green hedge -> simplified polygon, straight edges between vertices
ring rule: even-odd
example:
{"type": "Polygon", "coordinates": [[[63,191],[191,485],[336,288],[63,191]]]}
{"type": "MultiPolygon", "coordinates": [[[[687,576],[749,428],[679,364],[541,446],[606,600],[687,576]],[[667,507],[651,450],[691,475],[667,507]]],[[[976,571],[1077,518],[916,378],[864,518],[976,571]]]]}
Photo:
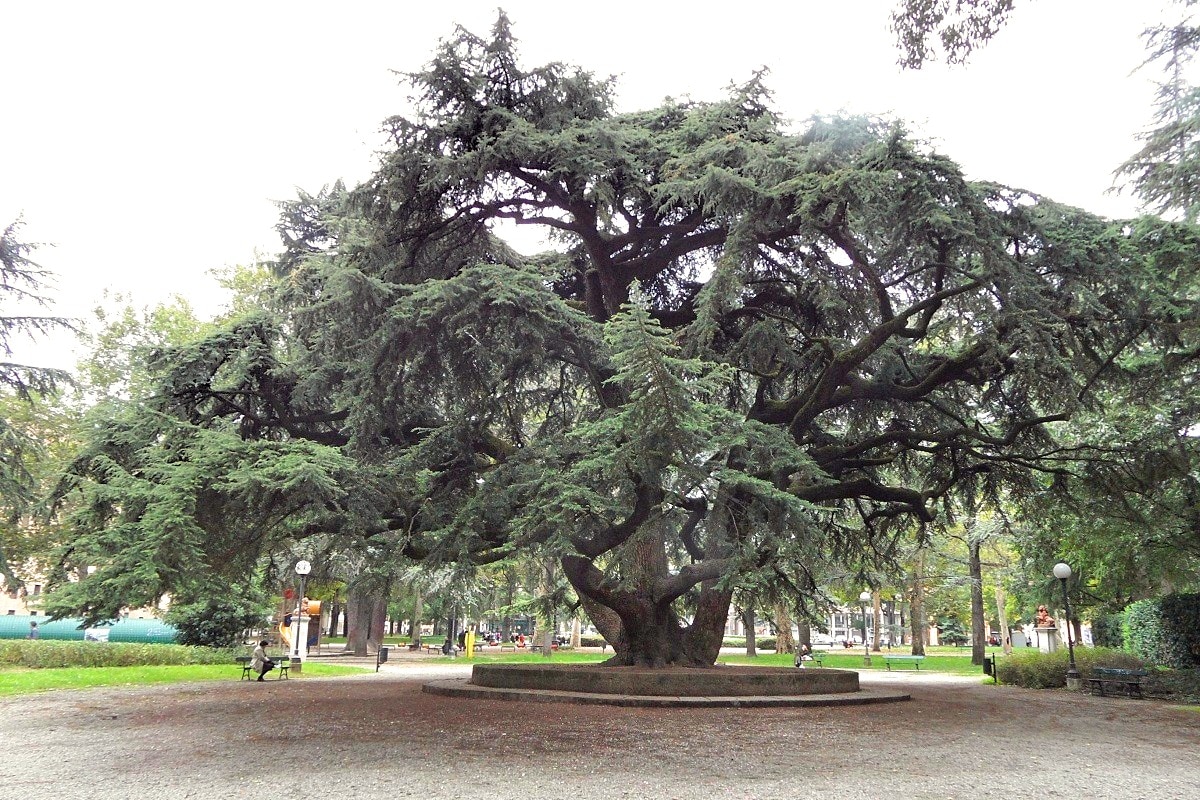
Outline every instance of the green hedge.
{"type": "Polygon", "coordinates": [[[95,667],[124,666],[204,664],[231,663],[236,656],[245,655],[244,648],[220,649],[164,644],[104,643],[76,641],[32,640],[0,640],[0,665],[34,668],[95,667]]]}
{"type": "Polygon", "coordinates": [[[1144,660],[1160,665],[1180,669],[1200,666],[1200,594],[1172,594],[1164,597],[1138,601],[1126,607],[1122,629],[1125,648],[1144,660]]]}
{"type": "Polygon", "coordinates": [[[1143,681],[1143,692],[1148,696],[1161,698],[1180,703],[1195,705],[1200,705],[1200,669],[1183,669],[1181,670],[1165,670],[1153,672],[1143,681]]]}
{"type": "MultiPolygon", "coordinates": [[[[1069,653],[1065,647],[1052,654],[1037,652],[1020,652],[1008,658],[1000,658],[997,662],[998,678],[1001,683],[1036,689],[1065,687],[1066,683],[1066,672],[1069,666],[1069,653]]],[[[1125,652],[1106,648],[1075,648],[1075,654],[1077,667],[1082,677],[1088,677],[1096,667],[1105,667],[1127,669],[1139,669],[1144,667],[1143,661],[1125,652]]]]}

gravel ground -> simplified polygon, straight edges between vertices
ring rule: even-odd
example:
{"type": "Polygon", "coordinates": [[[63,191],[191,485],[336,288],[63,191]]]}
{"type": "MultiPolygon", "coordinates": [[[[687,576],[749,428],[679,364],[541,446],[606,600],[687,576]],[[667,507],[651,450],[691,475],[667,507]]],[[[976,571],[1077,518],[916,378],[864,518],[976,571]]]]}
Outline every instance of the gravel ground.
{"type": "Polygon", "coordinates": [[[912,692],[912,702],[876,706],[803,709],[641,709],[443,698],[421,693],[422,680],[463,674],[466,665],[437,667],[400,662],[360,677],[193,684],[58,692],[0,700],[0,738],[8,751],[0,766],[0,798],[140,798],[459,798],[514,798],[552,791],[580,800],[635,798],[787,798],[825,791],[833,798],[973,798],[1035,794],[1050,798],[1200,798],[1200,713],[1155,702],[981,685],[979,680],[914,673],[863,673],[863,685],[883,683],[912,692]]]}

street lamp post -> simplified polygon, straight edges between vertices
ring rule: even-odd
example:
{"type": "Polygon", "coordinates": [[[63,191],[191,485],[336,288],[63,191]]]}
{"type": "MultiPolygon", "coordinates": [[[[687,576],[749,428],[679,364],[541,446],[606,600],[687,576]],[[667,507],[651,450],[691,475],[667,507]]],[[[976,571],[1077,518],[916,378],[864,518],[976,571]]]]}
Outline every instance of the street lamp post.
{"type": "Polygon", "coordinates": [[[295,572],[300,578],[299,594],[297,602],[296,612],[293,617],[292,639],[293,643],[292,666],[298,671],[301,660],[300,647],[301,632],[304,627],[301,623],[301,615],[305,613],[304,602],[307,576],[311,570],[311,564],[306,560],[299,560],[295,566],[295,572]]]}
{"type": "Polygon", "coordinates": [[[867,632],[867,604],[871,602],[872,597],[871,592],[864,590],[859,597],[860,602],[862,605],[862,624],[864,647],[864,666],[871,666],[871,661],[869,649],[869,644],[867,632]]]}
{"type": "Polygon", "coordinates": [[[1071,689],[1079,689],[1080,677],[1077,668],[1073,651],[1072,622],[1067,583],[1072,574],[1071,566],[1063,562],[1059,562],[1053,568],[1053,575],[1060,580],[1062,588],[1066,621],[1066,636],[1069,654],[1069,666],[1066,676],[1067,686],[1071,689]]]}

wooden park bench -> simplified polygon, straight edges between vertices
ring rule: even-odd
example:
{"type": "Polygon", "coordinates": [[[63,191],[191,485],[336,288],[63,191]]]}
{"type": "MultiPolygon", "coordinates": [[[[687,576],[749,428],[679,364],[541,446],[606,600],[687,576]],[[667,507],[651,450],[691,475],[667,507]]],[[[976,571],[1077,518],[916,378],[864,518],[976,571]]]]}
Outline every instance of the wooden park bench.
{"type": "Polygon", "coordinates": [[[1143,669],[1138,670],[1099,667],[1093,669],[1090,674],[1085,680],[1090,690],[1105,697],[1105,686],[1117,686],[1122,688],[1122,693],[1127,696],[1139,698],[1143,697],[1141,687],[1143,678],[1147,675],[1147,671],[1143,669]]]}
{"type": "Polygon", "coordinates": [[[915,655],[884,655],[885,668],[890,671],[894,662],[898,665],[911,663],[919,672],[920,666],[920,662],[924,660],[925,656],[915,655]]]}
{"type": "Polygon", "coordinates": [[[807,654],[803,659],[798,655],[794,661],[796,668],[810,662],[814,664],[818,667],[823,667],[823,663],[828,653],[822,650],[816,650],[807,654]]]}
{"type": "MultiPolygon", "coordinates": [[[[251,657],[247,656],[239,656],[235,660],[241,667],[241,676],[240,680],[256,680],[258,676],[251,665],[251,657]]],[[[290,679],[289,673],[291,664],[289,658],[281,658],[275,661],[273,671],[278,671],[278,680],[290,679]]]]}
{"type": "Polygon", "coordinates": [[[512,650],[515,654],[517,647],[515,643],[500,643],[500,652],[503,652],[507,650],[512,650]]]}

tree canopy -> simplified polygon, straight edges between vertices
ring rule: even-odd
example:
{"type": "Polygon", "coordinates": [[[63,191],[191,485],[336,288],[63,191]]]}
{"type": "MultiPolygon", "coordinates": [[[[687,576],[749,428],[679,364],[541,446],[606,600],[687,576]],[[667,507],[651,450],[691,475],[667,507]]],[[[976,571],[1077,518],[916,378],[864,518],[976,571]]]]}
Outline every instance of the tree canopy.
{"type": "Polygon", "coordinates": [[[522,68],[508,21],[502,14],[488,39],[459,29],[409,81],[417,113],[387,120],[391,143],[372,179],[349,191],[339,185],[283,207],[279,292],[270,305],[199,340],[155,355],[155,391],[95,436],[60,493],[84,497],[70,558],[98,567],[57,605],[98,612],[169,589],[186,568],[220,575],[277,542],[326,532],[388,542],[425,563],[485,564],[526,552],[556,557],[588,613],[625,664],[712,664],[735,586],[770,585],[808,593],[823,563],[865,564],[894,555],[897,537],[935,518],[940,503],[959,490],[1027,496],[1070,479],[1079,464],[1105,457],[1092,442],[1068,435],[1072,419],[1130,390],[1130,355],[1193,369],[1195,309],[1190,276],[1163,269],[1170,257],[1195,258],[1194,229],[1166,222],[1112,223],[1025,191],[965,179],[957,165],[890,122],[864,117],[813,118],[795,129],[782,121],[759,74],[716,101],[672,101],[646,111],[616,112],[613,83],[561,63],[522,68]],[[499,239],[500,222],[539,229],[552,248],[527,257],[499,239]]]}
{"type": "Polygon", "coordinates": [[[22,223],[18,220],[0,231],[0,402],[0,574],[12,592],[21,584],[12,566],[30,557],[29,542],[32,538],[26,529],[27,519],[42,491],[41,481],[47,478],[47,450],[55,445],[56,433],[50,419],[55,412],[36,402],[52,395],[70,379],[64,370],[21,363],[12,360],[16,341],[22,338],[36,339],[54,330],[72,327],[65,318],[30,312],[44,308],[49,302],[46,292],[51,275],[31,258],[38,246],[24,240],[20,234],[22,223]]]}

